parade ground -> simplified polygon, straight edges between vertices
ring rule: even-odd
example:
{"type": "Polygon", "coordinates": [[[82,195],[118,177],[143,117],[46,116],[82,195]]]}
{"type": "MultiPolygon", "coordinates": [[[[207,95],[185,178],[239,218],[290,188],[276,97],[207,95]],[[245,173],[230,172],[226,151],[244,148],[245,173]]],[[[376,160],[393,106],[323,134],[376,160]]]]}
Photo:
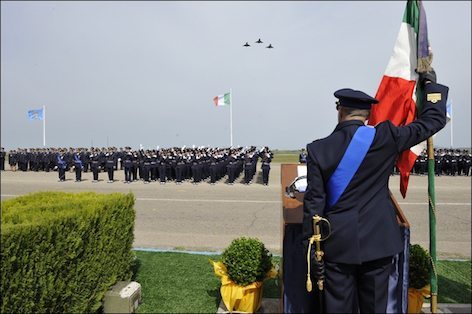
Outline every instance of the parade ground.
{"type": "MultiPolygon", "coordinates": [[[[115,183],[107,183],[107,173],[100,173],[100,181],[92,184],[92,173],[83,173],[83,182],[75,182],[75,173],[66,172],[66,182],[58,182],[57,172],[18,172],[5,171],[1,172],[1,199],[3,200],[33,192],[44,191],[84,192],[89,191],[101,193],[134,193],[136,200],[136,218],[134,247],[138,249],[181,250],[220,252],[235,238],[242,236],[258,237],[275,254],[281,254],[281,202],[280,163],[273,163],[270,175],[269,186],[262,185],[261,173],[258,165],[257,181],[250,185],[241,184],[241,176],[234,185],[226,185],[223,178],[215,186],[205,182],[195,185],[189,182],[177,185],[173,182],[162,185],[157,182],[145,184],[141,181],[123,184],[124,171],[115,171],[115,183]]],[[[437,250],[438,258],[471,259],[471,177],[436,177],[437,250]]],[[[390,187],[403,210],[411,226],[411,243],[418,243],[428,249],[429,243],[429,229],[427,183],[427,176],[411,176],[407,198],[402,199],[399,192],[399,176],[391,176],[390,187]]]]}

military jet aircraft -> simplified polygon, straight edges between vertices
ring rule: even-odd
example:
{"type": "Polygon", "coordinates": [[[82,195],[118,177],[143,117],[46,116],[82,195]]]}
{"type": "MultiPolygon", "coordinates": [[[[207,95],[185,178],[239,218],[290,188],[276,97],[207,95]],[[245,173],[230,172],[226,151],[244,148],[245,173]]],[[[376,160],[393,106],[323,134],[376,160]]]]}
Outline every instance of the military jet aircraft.
{"type": "Polygon", "coordinates": [[[273,48],[274,48],[270,43],[269,46],[265,47],[270,49],[273,48]]]}
{"type": "Polygon", "coordinates": [[[250,47],[250,46],[247,41],[244,46],[243,44],[244,47],[250,47]]]}
{"type": "Polygon", "coordinates": [[[258,41],[254,42],[257,43],[263,43],[259,37],[258,41]]]}

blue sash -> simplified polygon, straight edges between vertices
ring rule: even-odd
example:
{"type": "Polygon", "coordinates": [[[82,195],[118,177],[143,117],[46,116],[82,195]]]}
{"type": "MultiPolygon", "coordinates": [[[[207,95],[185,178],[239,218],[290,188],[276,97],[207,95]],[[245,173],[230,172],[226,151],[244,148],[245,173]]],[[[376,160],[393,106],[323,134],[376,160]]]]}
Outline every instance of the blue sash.
{"type": "Polygon", "coordinates": [[[364,126],[360,126],[356,131],[344,154],[344,155],[338,166],[327,182],[327,209],[331,208],[337,202],[357,171],[360,165],[364,159],[372,143],[375,136],[376,130],[374,127],[364,126]]]}

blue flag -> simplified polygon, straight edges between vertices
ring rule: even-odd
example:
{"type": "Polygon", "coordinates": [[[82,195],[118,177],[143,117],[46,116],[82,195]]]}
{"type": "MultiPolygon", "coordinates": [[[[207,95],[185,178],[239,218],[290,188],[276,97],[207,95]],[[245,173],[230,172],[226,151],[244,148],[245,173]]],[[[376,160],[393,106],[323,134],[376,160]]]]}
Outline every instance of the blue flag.
{"type": "Polygon", "coordinates": [[[450,103],[447,103],[446,109],[446,113],[447,121],[448,123],[452,118],[452,102],[448,102],[450,103]]]}
{"type": "Polygon", "coordinates": [[[36,109],[34,110],[29,110],[28,112],[28,116],[29,120],[43,120],[43,109],[36,109]]]}

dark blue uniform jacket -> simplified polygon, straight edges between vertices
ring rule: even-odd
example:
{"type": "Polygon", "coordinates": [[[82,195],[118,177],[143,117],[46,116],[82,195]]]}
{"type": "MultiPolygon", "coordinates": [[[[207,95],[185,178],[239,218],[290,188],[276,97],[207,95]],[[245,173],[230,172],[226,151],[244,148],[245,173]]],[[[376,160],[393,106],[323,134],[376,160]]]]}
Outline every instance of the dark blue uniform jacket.
{"type": "Polygon", "coordinates": [[[418,119],[406,126],[396,127],[388,120],[377,125],[375,138],[362,163],[336,204],[330,210],[326,209],[326,183],[340,162],[356,130],[363,122],[356,120],[345,121],[338,124],[332,134],[323,139],[317,140],[307,145],[307,178],[308,184],[304,199],[303,237],[306,241],[313,234],[312,216],[317,214],[330,220],[332,231],[331,235],[323,244],[324,255],[325,260],[338,263],[357,264],[393,255],[402,250],[402,239],[394,208],[389,196],[388,181],[398,154],[425,140],[444,127],[446,123],[446,103],[448,87],[434,83],[425,85],[425,94],[441,93],[441,100],[434,103],[424,100],[423,109],[418,119]]]}

